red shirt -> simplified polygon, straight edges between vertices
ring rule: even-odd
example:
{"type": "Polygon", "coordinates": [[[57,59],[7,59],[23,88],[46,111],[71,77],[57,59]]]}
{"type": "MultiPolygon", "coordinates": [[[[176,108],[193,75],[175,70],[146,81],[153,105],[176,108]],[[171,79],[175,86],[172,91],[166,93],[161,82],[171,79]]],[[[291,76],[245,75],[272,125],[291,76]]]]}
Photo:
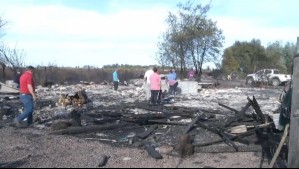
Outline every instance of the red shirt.
{"type": "Polygon", "coordinates": [[[28,85],[32,85],[34,91],[35,89],[35,85],[33,80],[32,73],[29,71],[25,71],[27,72],[24,72],[22,76],[20,78],[20,90],[21,94],[31,94],[28,88],[28,85]]]}

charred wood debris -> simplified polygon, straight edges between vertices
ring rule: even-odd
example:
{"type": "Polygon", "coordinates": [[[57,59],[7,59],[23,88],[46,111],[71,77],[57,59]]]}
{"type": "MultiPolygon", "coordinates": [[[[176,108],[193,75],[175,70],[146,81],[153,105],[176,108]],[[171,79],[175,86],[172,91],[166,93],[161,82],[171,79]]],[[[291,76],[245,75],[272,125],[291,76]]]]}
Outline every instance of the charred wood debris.
{"type": "MultiPolygon", "coordinates": [[[[248,97],[248,103],[238,110],[221,103],[218,105],[228,110],[225,112],[218,110],[200,109],[192,107],[184,107],[172,106],[171,99],[164,99],[164,104],[157,106],[149,106],[145,101],[138,101],[130,103],[107,106],[93,104],[93,100],[89,98],[85,90],[81,90],[73,94],[61,94],[57,100],[49,99],[39,100],[35,108],[39,110],[46,109],[60,109],[59,113],[54,113],[50,116],[41,113],[35,116],[35,126],[40,129],[45,131],[52,135],[62,135],[67,134],[93,141],[100,141],[114,146],[127,147],[132,147],[144,149],[152,157],[156,159],[162,159],[164,154],[186,158],[196,153],[219,153],[258,152],[262,152],[261,166],[265,157],[266,157],[270,163],[282,136],[282,132],[276,130],[273,120],[267,115],[262,113],[259,103],[255,97],[248,97]],[[133,113],[137,109],[148,112],[144,114],[133,113]],[[250,107],[255,111],[247,111],[250,107]]],[[[1,99],[0,124],[0,129],[13,119],[22,107],[17,96],[7,97],[1,99]],[[4,116],[11,117],[6,119],[4,116]]],[[[287,146],[284,145],[278,158],[275,164],[276,168],[286,166],[287,154],[287,146]]],[[[103,155],[102,167],[107,161],[108,157],[103,155]]]]}

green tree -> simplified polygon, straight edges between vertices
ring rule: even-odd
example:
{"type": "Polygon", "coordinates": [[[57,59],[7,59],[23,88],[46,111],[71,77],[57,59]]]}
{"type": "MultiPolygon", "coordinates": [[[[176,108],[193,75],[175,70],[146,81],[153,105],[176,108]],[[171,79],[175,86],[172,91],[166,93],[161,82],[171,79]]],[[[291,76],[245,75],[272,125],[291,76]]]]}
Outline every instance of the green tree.
{"type": "Polygon", "coordinates": [[[166,23],[168,24],[168,28],[163,35],[161,40],[158,44],[158,53],[157,60],[161,63],[174,67],[179,67],[182,74],[189,66],[195,67],[198,72],[202,73],[202,67],[205,62],[216,60],[220,55],[220,49],[222,48],[224,37],[221,30],[217,27],[216,23],[207,17],[207,13],[210,9],[210,4],[204,6],[200,5],[195,5],[189,1],[185,4],[179,4],[178,6],[179,10],[177,14],[169,13],[166,23]]]}
{"type": "Polygon", "coordinates": [[[268,59],[267,66],[269,68],[278,69],[282,72],[287,72],[286,61],[285,62],[285,57],[283,57],[283,48],[281,44],[281,42],[277,41],[273,43],[271,43],[269,44],[266,49],[266,54],[268,59]]]}
{"type": "MultiPolygon", "coordinates": [[[[251,42],[244,42],[236,41],[233,46],[229,47],[230,51],[231,49],[231,54],[236,60],[239,64],[239,69],[243,71],[241,72],[247,73],[251,73],[256,71],[259,69],[264,68],[266,63],[267,63],[267,59],[265,49],[261,44],[260,40],[253,39],[251,42]]],[[[224,53],[223,59],[225,60],[228,56],[229,57],[228,53],[224,53]]],[[[222,68],[226,69],[228,68],[224,67],[222,68]]]]}
{"type": "Polygon", "coordinates": [[[284,58],[287,70],[288,75],[289,74],[293,74],[293,61],[294,61],[293,59],[295,55],[296,49],[296,45],[292,43],[288,42],[287,42],[284,47],[282,51],[282,57],[284,58]]]}
{"type": "Polygon", "coordinates": [[[232,72],[238,72],[240,67],[239,63],[235,58],[233,55],[232,50],[229,48],[224,51],[224,55],[225,57],[223,59],[222,64],[224,73],[229,74],[232,72]]]}

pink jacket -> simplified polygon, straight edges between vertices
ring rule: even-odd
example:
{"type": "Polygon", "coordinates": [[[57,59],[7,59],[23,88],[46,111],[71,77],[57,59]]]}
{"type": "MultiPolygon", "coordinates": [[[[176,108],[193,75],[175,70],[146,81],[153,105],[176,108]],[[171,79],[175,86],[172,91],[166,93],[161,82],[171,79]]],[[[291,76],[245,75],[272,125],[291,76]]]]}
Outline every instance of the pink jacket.
{"type": "Polygon", "coordinates": [[[161,90],[161,78],[159,74],[157,73],[155,73],[151,75],[150,78],[151,90],[161,90]]]}

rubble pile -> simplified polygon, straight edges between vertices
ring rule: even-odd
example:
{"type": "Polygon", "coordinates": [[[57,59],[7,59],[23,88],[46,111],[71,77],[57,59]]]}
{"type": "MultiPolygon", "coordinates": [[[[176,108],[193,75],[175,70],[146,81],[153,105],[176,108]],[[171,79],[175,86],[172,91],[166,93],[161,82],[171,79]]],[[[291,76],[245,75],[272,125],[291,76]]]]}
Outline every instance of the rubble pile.
{"type": "MultiPolygon", "coordinates": [[[[185,157],[197,153],[242,152],[246,151],[255,152],[262,152],[263,146],[268,144],[269,139],[261,140],[269,133],[277,133],[275,125],[272,116],[278,108],[280,103],[279,98],[281,91],[276,89],[237,88],[229,89],[204,89],[197,94],[191,94],[172,96],[166,96],[163,100],[164,105],[156,106],[150,106],[146,103],[141,81],[125,85],[121,85],[118,92],[113,92],[113,86],[110,84],[93,84],[86,83],[66,86],[54,85],[49,88],[39,86],[37,90],[39,100],[37,103],[35,113],[35,127],[51,134],[70,134],[89,140],[96,140],[116,146],[125,147],[136,147],[145,149],[151,157],[158,159],[163,158],[163,154],[185,157]]],[[[17,99],[1,101],[0,118],[4,120],[4,124],[10,122],[22,109],[21,105],[17,99]]]]}

